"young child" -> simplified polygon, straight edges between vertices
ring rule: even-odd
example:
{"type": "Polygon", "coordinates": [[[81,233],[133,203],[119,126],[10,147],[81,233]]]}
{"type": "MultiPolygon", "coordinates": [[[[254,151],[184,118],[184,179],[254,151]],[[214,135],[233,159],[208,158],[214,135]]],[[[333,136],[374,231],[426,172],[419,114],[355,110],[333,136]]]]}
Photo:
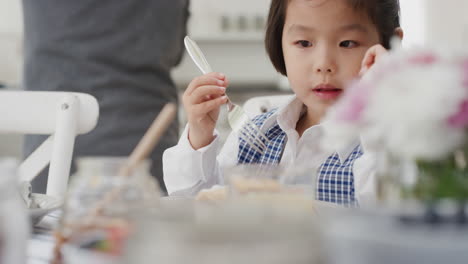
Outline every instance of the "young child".
{"type": "Polygon", "coordinates": [[[374,198],[372,158],[360,159],[365,151],[365,144],[358,139],[331,152],[321,147],[320,142],[324,135],[324,125],[319,122],[330,106],[342,95],[347,83],[365,73],[389,47],[390,38],[395,35],[402,37],[402,32],[399,26],[399,0],[272,0],[269,15],[265,41],[268,54],[277,71],[287,76],[295,96],[288,104],[281,108],[256,117],[254,121],[270,140],[265,153],[259,153],[252,149],[234,133],[229,136],[221,152],[217,155],[220,144],[215,128],[220,107],[228,101],[225,95],[229,79],[223,74],[214,72],[195,78],[189,85],[183,96],[183,104],[188,117],[188,125],[183,133],[178,145],[166,150],[163,157],[164,179],[170,195],[194,195],[202,189],[224,183],[222,172],[224,167],[247,163],[271,163],[285,165],[306,165],[317,170],[317,199],[342,204],[364,204],[374,198]]]}

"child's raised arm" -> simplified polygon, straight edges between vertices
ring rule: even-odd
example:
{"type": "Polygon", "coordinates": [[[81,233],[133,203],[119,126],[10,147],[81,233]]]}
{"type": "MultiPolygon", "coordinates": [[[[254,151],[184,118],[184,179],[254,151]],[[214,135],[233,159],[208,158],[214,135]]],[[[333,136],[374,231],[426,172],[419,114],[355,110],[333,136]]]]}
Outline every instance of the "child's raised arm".
{"type": "Polygon", "coordinates": [[[225,91],[228,84],[228,81],[224,74],[212,72],[198,77],[191,81],[183,95],[182,99],[185,111],[187,116],[189,129],[188,134],[188,138],[190,143],[195,150],[199,149],[210,144],[214,138],[213,134],[219,113],[220,106],[226,103],[228,99],[225,95],[225,91]]]}

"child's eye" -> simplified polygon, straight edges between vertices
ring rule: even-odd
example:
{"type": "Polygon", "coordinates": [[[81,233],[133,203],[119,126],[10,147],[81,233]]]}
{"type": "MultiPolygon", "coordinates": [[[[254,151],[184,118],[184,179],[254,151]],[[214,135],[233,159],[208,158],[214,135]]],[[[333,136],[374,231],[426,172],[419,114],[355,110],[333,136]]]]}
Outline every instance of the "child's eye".
{"type": "Polygon", "coordinates": [[[354,41],[350,40],[345,40],[347,41],[343,41],[340,43],[340,47],[349,48],[353,48],[358,46],[358,43],[354,41]]]}
{"type": "Polygon", "coordinates": [[[305,40],[299,40],[298,42],[297,40],[295,44],[298,45],[303,48],[311,47],[312,45],[313,44],[309,41],[305,40]]]}

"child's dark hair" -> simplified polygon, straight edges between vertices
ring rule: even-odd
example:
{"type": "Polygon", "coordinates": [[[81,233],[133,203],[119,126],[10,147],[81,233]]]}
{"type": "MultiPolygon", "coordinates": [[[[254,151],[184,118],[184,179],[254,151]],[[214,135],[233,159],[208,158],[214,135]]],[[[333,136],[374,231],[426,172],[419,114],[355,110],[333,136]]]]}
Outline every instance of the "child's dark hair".
{"type": "MultiPolygon", "coordinates": [[[[399,13],[400,9],[399,4],[399,0],[347,0],[351,7],[352,7],[356,10],[365,11],[369,16],[371,20],[376,26],[380,35],[381,43],[385,48],[390,49],[390,40],[393,35],[396,28],[400,26],[399,19],[399,13]]],[[[286,69],[283,56],[282,43],[282,36],[286,13],[287,4],[292,0],[272,0],[268,16],[265,42],[266,50],[274,66],[279,73],[286,75],[286,69]]]]}

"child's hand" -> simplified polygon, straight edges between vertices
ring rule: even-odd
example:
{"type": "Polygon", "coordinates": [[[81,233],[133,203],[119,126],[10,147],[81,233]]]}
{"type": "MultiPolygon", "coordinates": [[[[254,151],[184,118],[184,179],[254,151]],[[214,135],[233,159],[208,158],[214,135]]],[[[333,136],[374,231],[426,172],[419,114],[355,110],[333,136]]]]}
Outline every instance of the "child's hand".
{"type": "Polygon", "coordinates": [[[368,49],[365,55],[361,65],[361,69],[359,73],[359,76],[363,76],[378,60],[386,54],[389,52],[382,46],[383,45],[377,44],[368,49]]]}
{"type": "Polygon", "coordinates": [[[189,127],[188,136],[190,143],[194,149],[198,149],[210,144],[214,140],[213,133],[219,113],[220,106],[227,102],[227,98],[225,95],[225,90],[228,84],[227,78],[223,74],[211,72],[193,79],[184,93],[182,99],[185,111],[187,115],[189,127]]]}

